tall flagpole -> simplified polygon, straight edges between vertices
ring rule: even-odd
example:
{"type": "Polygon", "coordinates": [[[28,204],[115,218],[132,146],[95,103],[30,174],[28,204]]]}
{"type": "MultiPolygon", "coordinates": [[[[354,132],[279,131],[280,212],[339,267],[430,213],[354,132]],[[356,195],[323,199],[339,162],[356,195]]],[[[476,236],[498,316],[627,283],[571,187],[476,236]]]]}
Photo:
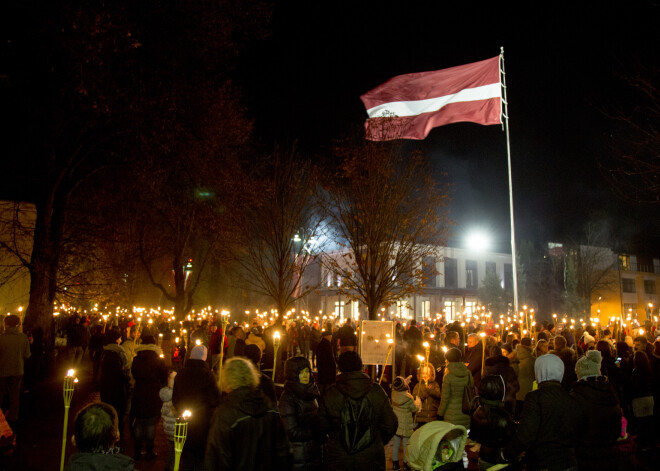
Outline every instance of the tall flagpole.
{"type": "Polygon", "coordinates": [[[517,317],[519,311],[517,277],[517,259],[515,237],[514,214],[513,203],[512,180],[512,171],[510,147],[508,107],[507,97],[506,76],[504,65],[504,50],[501,46],[500,61],[500,69],[503,97],[504,112],[503,113],[507,144],[508,173],[510,217],[511,233],[512,259],[513,290],[514,300],[514,313],[517,317]]]}

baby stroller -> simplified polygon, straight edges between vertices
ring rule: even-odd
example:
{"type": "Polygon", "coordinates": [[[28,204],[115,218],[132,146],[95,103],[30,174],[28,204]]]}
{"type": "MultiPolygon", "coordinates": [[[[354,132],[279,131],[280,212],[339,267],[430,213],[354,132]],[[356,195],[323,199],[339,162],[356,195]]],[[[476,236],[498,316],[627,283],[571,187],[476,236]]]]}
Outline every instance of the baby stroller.
{"type": "Polygon", "coordinates": [[[429,471],[436,470],[447,471],[457,469],[464,469],[463,456],[467,438],[467,430],[462,426],[455,425],[442,421],[433,421],[422,426],[413,433],[409,440],[405,451],[408,465],[415,471],[429,471]]]}

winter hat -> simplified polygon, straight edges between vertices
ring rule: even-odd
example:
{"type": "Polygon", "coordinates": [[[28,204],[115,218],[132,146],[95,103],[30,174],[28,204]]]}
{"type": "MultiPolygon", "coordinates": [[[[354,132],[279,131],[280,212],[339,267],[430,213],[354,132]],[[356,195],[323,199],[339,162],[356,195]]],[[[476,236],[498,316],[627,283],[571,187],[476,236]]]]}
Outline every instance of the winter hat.
{"type": "Polygon", "coordinates": [[[107,332],[105,338],[106,344],[109,344],[116,343],[117,339],[121,338],[121,333],[115,330],[109,330],[111,331],[107,332]]]}
{"type": "Polygon", "coordinates": [[[203,345],[196,345],[191,351],[190,355],[190,359],[199,360],[205,361],[207,357],[207,348],[203,345]]]}
{"type": "Polygon", "coordinates": [[[259,365],[262,355],[261,350],[256,344],[245,345],[244,352],[244,356],[251,360],[254,365],[259,365]]]}
{"type": "Polygon", "coordinates": [[[576,362],[575,371],[579,379],[581,379],[592,376],[600,376],[601,374],[600,367],[602,358],[600,350],[590,350],[576,362]]]}
{"type": "Polygon", "coordinates": [[[358,371],[362,370],[363,365],[362,361],[360,357],[356,352],[352,351],[346,351],[339,356],[338,360],[338,364],[339,370],[343,373],[358,371]]]}
{"type": "Polygon", "coordinates": [[[585,332],[583,337],[584,339],[584,343],[586,344],[595,343],[595,338],[587,332],[585,332]]]}
{"type": "Polygon", "coordinates": [[[409,388],[409,384],[412,377],[413,376],[407,376],[409,377],[405,378],[401,376],[397,376],[394,380],[392,386],[395,391],[407,391],[409,388]]]}
{"type": "Polygon", "coordinates": [[[151,335],[147,335],[147,336],[142,337],[142,343],[143,345],[152,344],[156,344],[156,342],[155,338],[151,335]]]}
{"type": "Polygon", "coordinates": [[[445,355],[445,359],[449,362],[460,362],[462,355],[461,351],[459,349],[455,348],[450,348],[445,355]]]}
{"type": "Polygon", "coordinates": [[[530,338],[528,337],[523,337],[525,338],[521,339],[521,345],[528,347],[530,347],[532,346],[532,342],[530,338]]]}
{"type": "Polygon", "coordinates": [[[633,348],[634,345],[633,340],[631,336],[626,336],[625,339],[625,343],[631,348],[633,348]]]}
{"type": "Polygon", "coordinates": [[[564,374],[564,364],[558,356],[553,354],[541,355],[536,359],[534,367],[535,375],[537,383],[539,384],[546,381],[556,381],[561,382],[564,374]]]}

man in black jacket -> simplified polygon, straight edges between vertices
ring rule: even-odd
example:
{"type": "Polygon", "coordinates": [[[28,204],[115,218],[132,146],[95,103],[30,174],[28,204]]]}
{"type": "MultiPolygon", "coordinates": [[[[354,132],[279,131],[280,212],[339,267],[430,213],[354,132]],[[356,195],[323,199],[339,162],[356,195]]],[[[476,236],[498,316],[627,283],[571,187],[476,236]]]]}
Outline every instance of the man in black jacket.
{"type": "Polygon", "coordinates": [[[331,341],[332,335],[332,331],[326,329],[322,334],[322,338],[316,350],[317,380],[321,396],[329,386],[335,383],[336,375],[336,364],[334,355],[332,349],[331,341]]]}
{"type": "Polygon", "coordinates": [[[319,410],[319,415],[324,429],[330,430],[324,457],[323,470],[355,471],[368,469],[373,470],[386,470],[384,447],[394,435],[398,426],[398,421],[386,394],[378,384],[373,382],[362,370],[362,361],[356,352],[349,351],[340,355],[338,363],[341,374],[337,377],[336,384],[328,389],[323,395],[319,410]]]}
{"type": "Polygon", "coordinates": [[[292,462],[288,440],[278,411],[258,387],[260,379],[256,367],[247,359],[235,356],[226,362],[221,372],[220,383],[225,396],[213,415],[205,456],[206,470],[248,470],[255,471],[278,470],[291,470],[292,462]]]}
{"type": "Polygon", "coordinates": [[[524,451],[528,469],[545,469],[549,471],[577,470],[577,462],[574,448],[577,435],[577,429],[580,411],[580,406],[561,385],[564,372],[564,365],[561,359],[555,355],[547,354],[537,358],[534,368],[538,389],[527,394],[525,400],[520,423],[515,435],[506,447],[502,455],[507,461],[516,458],[524,451]]]}

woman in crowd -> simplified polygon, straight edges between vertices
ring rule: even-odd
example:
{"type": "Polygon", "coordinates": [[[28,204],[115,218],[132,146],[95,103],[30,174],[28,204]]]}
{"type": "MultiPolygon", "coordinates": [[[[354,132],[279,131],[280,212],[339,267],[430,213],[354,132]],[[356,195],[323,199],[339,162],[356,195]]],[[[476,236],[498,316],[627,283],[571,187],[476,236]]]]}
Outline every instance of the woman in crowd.
{"type": "Polygon", "coordinates": [[[321,433],[319,429],[318,406],[319,391],[314,381],[309,361],[304,356],[297,356],[287,360],[285,364],[285,377],[284,390],[279,401],[279,411],[290,443],[293,456],[293,470],[298,471],[309,471],[318,470],[321,465],[321,433]]]}
{"type": "Polygon", "coordinates": [[[442,383],[441,400],[438,410],[438,416],[443,418],[444,421],[457,425],[461,425],[467,428],[469,427],[470,415],[463,413],[462,406],[465,387],[474,388],[474,381],[471,374],[464,363],[461,360],[462,355],[459,349],[452,348],[445,355],[448,365],[442,383]]]}

